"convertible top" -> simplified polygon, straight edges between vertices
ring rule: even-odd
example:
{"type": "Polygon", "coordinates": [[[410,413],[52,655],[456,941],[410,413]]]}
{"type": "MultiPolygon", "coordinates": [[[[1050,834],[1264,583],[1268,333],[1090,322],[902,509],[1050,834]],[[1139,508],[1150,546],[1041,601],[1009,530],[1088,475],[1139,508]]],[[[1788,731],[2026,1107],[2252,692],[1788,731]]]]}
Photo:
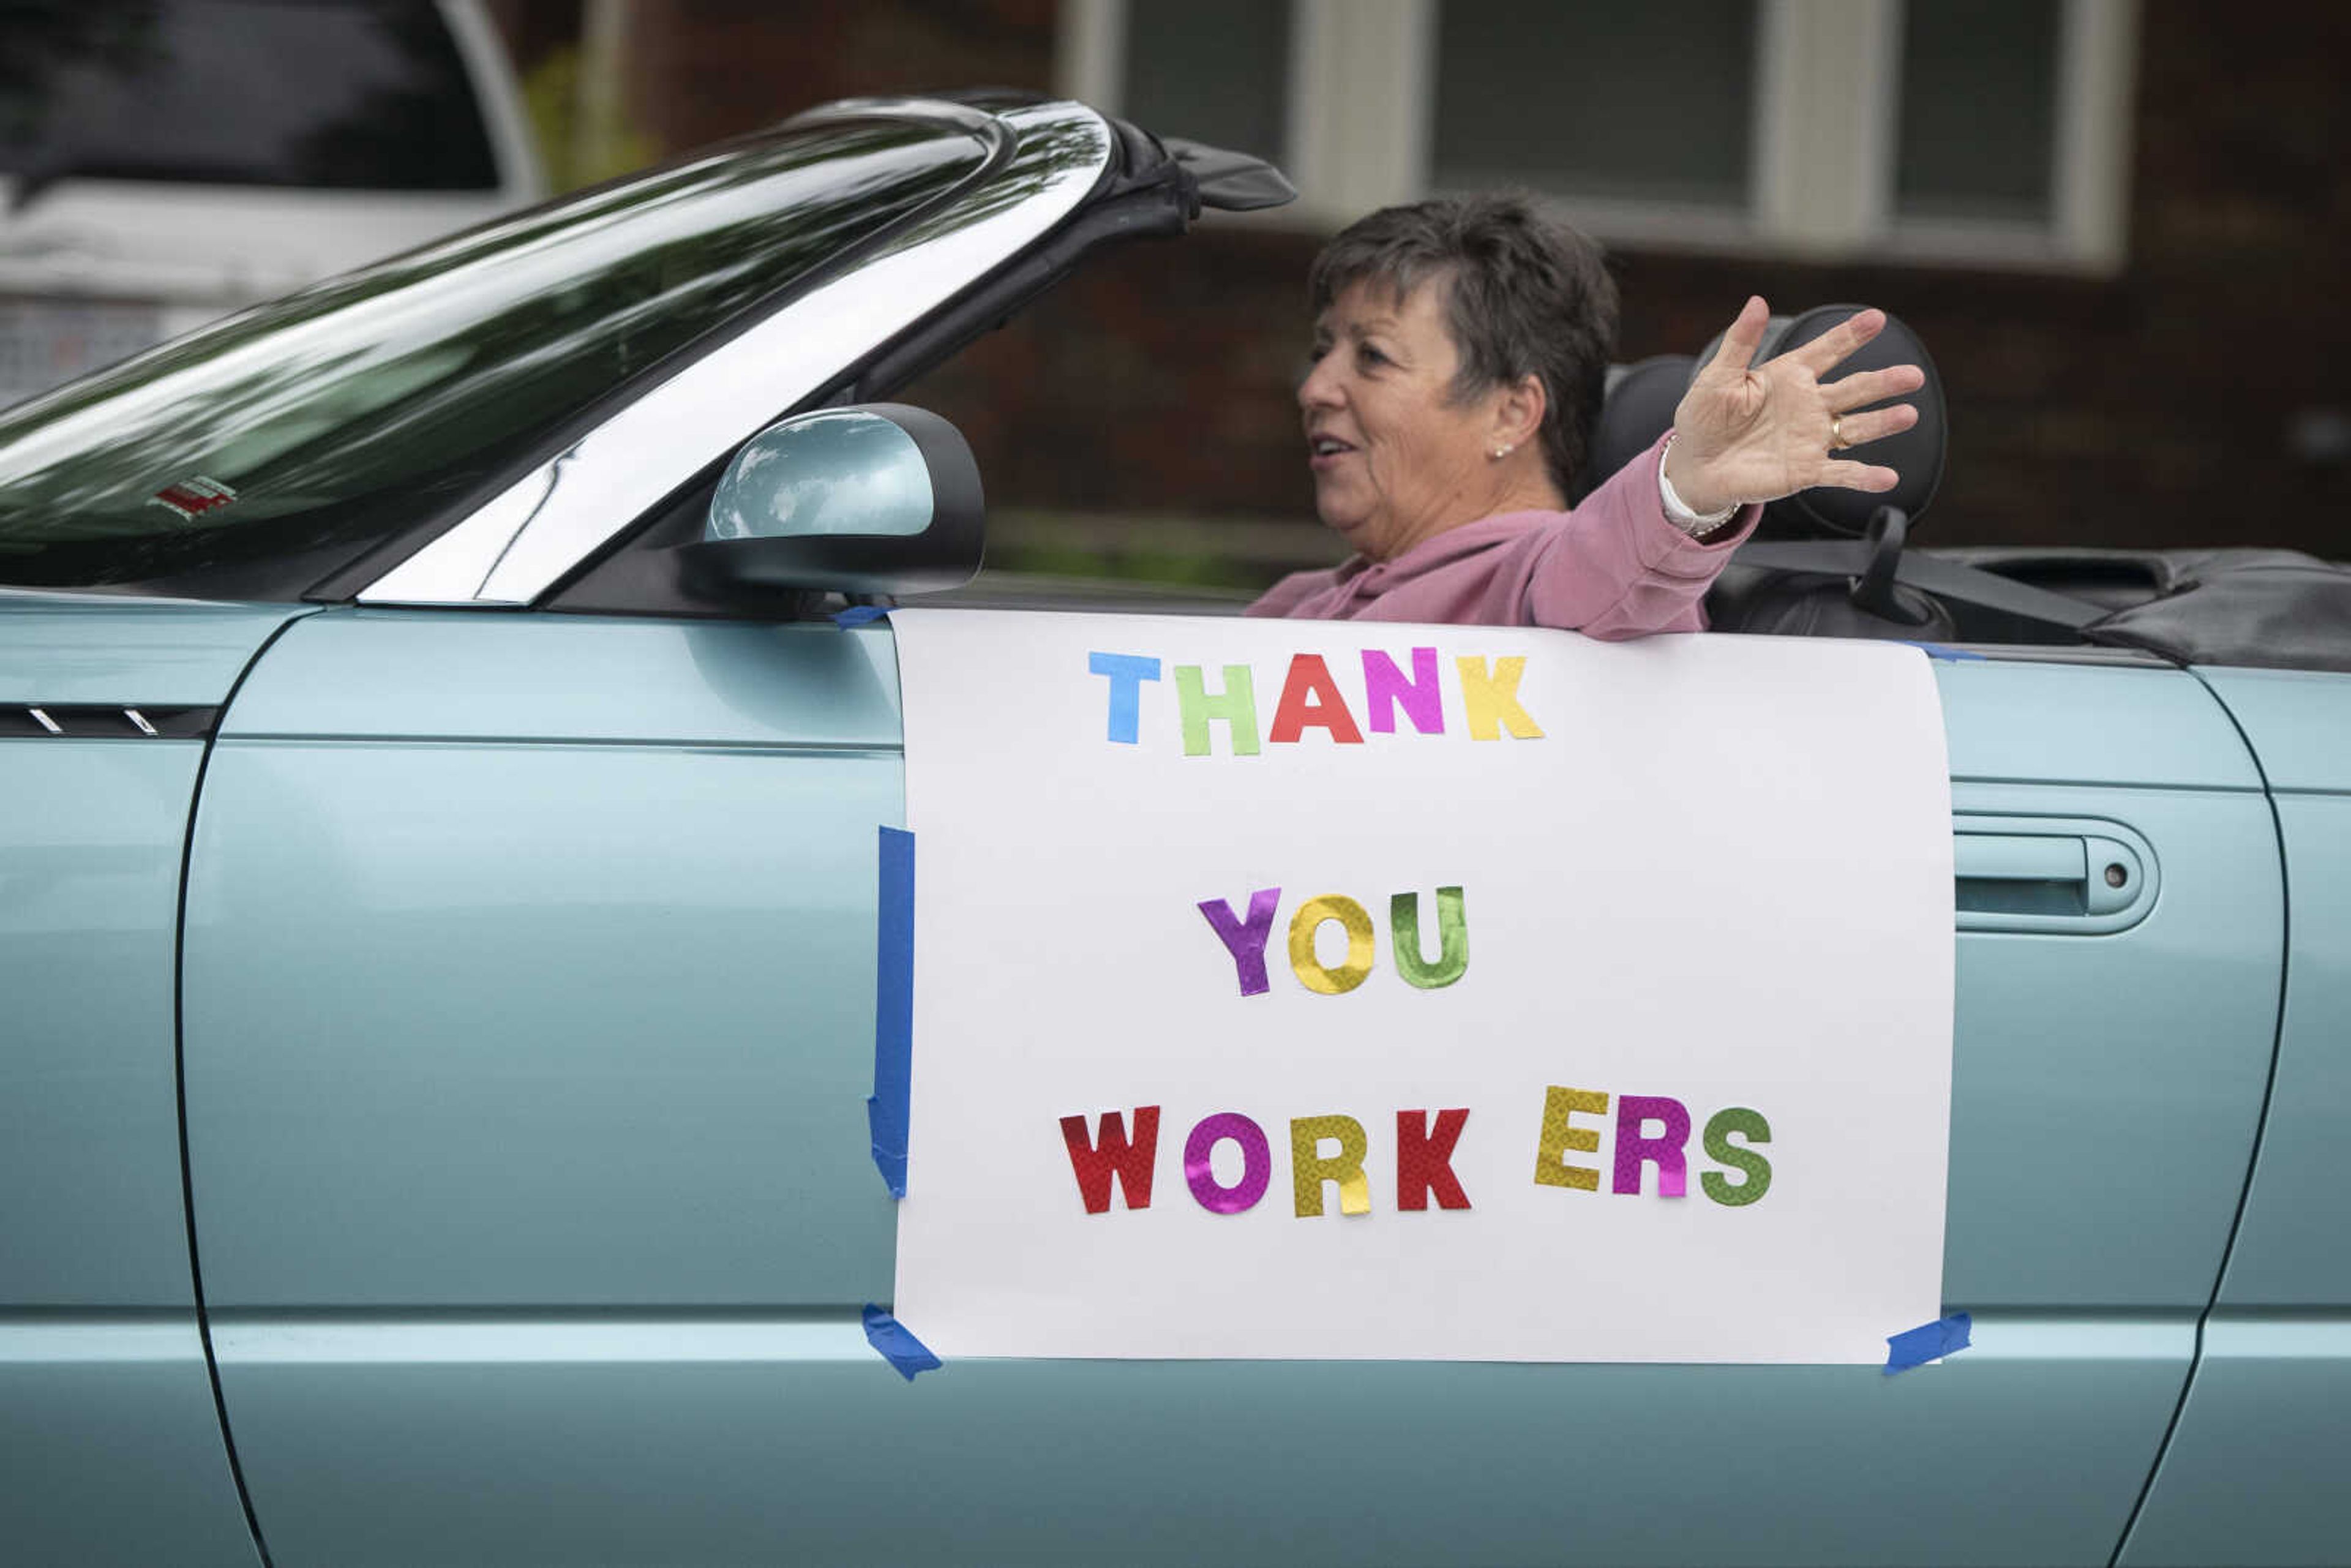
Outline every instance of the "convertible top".
{"type": "Polygon", "coordinates": [[[2084,639],[2094,643],[2140,648],[2184,664],[2351,673],[2351,568],[2296,551],[2262,549],[2213,549],[2154,551],[1980,548],[1938,550],[1938,556],[2109,609],[2113,612],[2080,629],[2084,639]]]}

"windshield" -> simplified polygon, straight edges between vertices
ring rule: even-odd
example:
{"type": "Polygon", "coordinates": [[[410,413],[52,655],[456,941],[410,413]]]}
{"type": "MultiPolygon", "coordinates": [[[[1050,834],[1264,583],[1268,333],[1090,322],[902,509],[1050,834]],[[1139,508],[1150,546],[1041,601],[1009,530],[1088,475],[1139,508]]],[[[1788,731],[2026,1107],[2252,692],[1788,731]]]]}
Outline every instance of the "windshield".
{"type": "Polygon", "coordinates": [[[953,187],[985,161],[975,139],[930,127],[873,122],[775,133],[506,219],[263,306],[0,415],[0,582],[31,586],[148,585],[157,591],[279,593],[284,579],[307,584],[468,492],[519,446],[572,417],[633,374],[741,315],[809,269],[953,187]],[[266,558],[279,563],[261,587],[232,570],[266,558]]]}

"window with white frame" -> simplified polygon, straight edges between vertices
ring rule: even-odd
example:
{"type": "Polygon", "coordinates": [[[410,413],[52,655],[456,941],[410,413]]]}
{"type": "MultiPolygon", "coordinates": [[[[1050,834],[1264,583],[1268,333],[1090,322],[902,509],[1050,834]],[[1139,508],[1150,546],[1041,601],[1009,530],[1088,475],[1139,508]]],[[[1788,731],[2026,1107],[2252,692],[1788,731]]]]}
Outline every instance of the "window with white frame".
{"type": "Polygon", "coordinates": [[[1641,204],[1691,212],[1743,212],[1750,204],[1759,0],[1648,0],[1637,6],[1563,5],[1535,0],[1454,0],[1437,6],[1427,183],[1440,190],[1518,185],[1604,204],[1641,204]]]}
{"type": "Polygon", "coordinates": [[[2053,201],[2061,8],[2043,0],[1913,0],[1905,9],[1898,52],[1897,111],[1894,142],[1892,204],[1896,219],[2047,225],[2053,201]]]}
{"type": "Polygon", "coordinates": [[[1292,8],[1287,0],[1125,0],[1117,86],[1120,112],[1156,131],[1280,162],[1287,158],[1292,8]]]}
{"type": "Polygon", "coordinates": [[[1063,0],[1062,89],[1156,130],[1273,156],[1302,192],[1290,220],[1324,225],[1434,191],[1513,185],[1536,190],[1600,238],[1642,246],[2101,269],[2122,260],[2137,0],[1654,0],[1608,5],[1518,0],[1063,0]]]}

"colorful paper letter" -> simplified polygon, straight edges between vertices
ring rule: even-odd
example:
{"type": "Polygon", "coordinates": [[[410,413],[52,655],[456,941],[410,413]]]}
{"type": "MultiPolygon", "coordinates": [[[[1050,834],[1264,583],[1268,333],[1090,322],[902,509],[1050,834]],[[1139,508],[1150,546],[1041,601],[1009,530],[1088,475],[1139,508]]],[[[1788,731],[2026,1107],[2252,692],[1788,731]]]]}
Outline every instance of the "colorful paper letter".
{"type": "Polygon", "coordinates": [[[1469,1112],[1467,1108],[1439,1110],[1434,1129],[1427,1127],[1426,1110],[1401,1110],[1396,1113],[1397,1145],[1397,1206],[1400,1210],[1425,1210],[1428,1194],[1433,1190],[1442,1209],[1468,1209],[1472,1206],[1451,1166],[1450,1161],[1469,1112]]]}
{"type": "Polygon", "coordinates": [[[1339,895],[1322,895],[1306,901],[1294,915],[1288,937],[1290,964],[1300,981],[1311,990],[1326,995],[1344,994],[1363,983],[1374,966],[1375,955],[1374,933],[1369,915],[1356,901],[1339,895]],[[1323,923],[1335,920],[1341,923],[1347,935],[1348,949],[1344,963],[1334,968],[1321,965],[1315,948],[1315,935],[1323,923]]]}
{"type": "Polygon", "coordinates": [[[1525,657],[1513,655],[1496,659],[1489,676],[1484,657],[1458,657],[1457,662],[1468,723],[1473,740],[1499,740],[1499,727],[1506,726],[1515,738],[1541,738],[1543,733],[1519,702],[1515,692],[1524,671],[1525,657]]]}
{"type": "Polygon", "coordinates": [[[1553,1085],[1547,1088],[1534,1179],[1539,1184],[1597,1192],[1600,1176],[1596,1169],[1569,1165],[1562,1156],[1569,1151],[1597,1153],[1601,1137],[1596,1130],[1573,1127],[1569,1118],[1574,1113],[1605,1114],[1610,1102],[1606,1092],[1583,1091],[1553,1085]]]}
{"type": "Polygon", "coordinates": [[[1268,739],[1274,743],[1298,743],[1304,727],[1311,726],[1325,728],[1336,743],[1363,744],[1364,738],[1322,656],[1301,653],[1293,656],[1268,739]]]}
{"type": "Polygon", "coordinates": [[[1396,709],[1400,707],[1420,734],[1442,734],[1444,727],[1436,647],[1415,647],[1411,652],[1413,674],[1409,682],[1386,652],[1368,648],[1362,653],[1366,686],[1367,709],[1371,729],[1377,733],[1395,733],[1396,709]]]}
{"type": "Polygon", "coordinates": [[[1729,1137],[1735,1132],[1752,1145],[1771,1142],[1770,1125],[1761,1113],[1745,1107],[1729,1107],[1718,1112],[1705,1126],[1702,1144],[1708,1157],[1724,1166],[1742,1170],[1745,1179],[1735,1187],[1719,1172],[1703,1172],[1700,1184],[1708,1198],[1724,1206],[1744,1206],[1763,1198],[1772,1181],[1770,1163],[1761,1154],[1729,1144],[1729,1137]]]}
{"type": "Polygon", "coordinates": [[[1109,677],[1107,738],[1113,743],[1139,744],[1139,683],[1144,680],[1156,682],[1162,677],[1159,659],[1096,651],[1089,653],[1090,674],[1109,677]]]}
{"type": "Polygon", "coordinates": [[[1435,989],[1452,985],[1464,975],[1468,958],[1462,889],[1457,885],[1437,889],[1437,922],[1440,933],[1440,956],[1435,964],[1426,963],[1422,954],[1416,893],[1397,893],[1391,899],[1391,930],[1394,956],[1399,975],[1416,988],[1435,989]]]}
{"type": "Polygon", "coordinates": [[[1186,755],[1201,756],[1211,753],[1208,725],[1214,719],[1228,721],[1233,755],[1257,755],[1259,749],[1251,668],[1245,664],[1223,665],[1225,689],[1213,696],[1205,693],[1200,665],[1176,665],[1175,671],[1186,755]]]}
{"type": "Polygon", "coordinates": [[[1148,1105],[1136,1108],[1134,1141],[1129,1142],[1122,1113],[1112,1111],[1101,1114],[1099,1137],[1090,1143],[1083,1115],[1061,1116],[1061,1128],[1087,1213],[1103,1213],[1110,1208],[1112,1178],[1116,1176],[1131,1210],[1149,1207],[1161,1106],[1148,1105]]]}
{"type": "Polygon", "coordinates": [[[1370,1213],[1369,1185],[1363,1166],[1368,1147],[1365,1131],[1355,1119],[1339,1114],[1292,1119],[1291,1129],[1295,1212],[1299,1218],[1320,1217],[1324,1213],[1322,1184],[1333,1180],[1340,1185],[1340,1211],[1346,1216],[1370,1213]],[[1335,1156],[1322,1157],[1318,1148],[1324,1138],[1337,1141],[1341,1149],[1335,1156]]]}
{"type": "Polygon", "coordinates": [[[1224,944],[1236,964],[1241,996],[1263,995],[1269,988],[1265,952],[1281,889],[1272,888],[1253,891],[1246,921],[1237,920],[1226,900],[1201,900],[1197,905],[1224,944]]]}
{"type": "Polygon", "coordinates": [[[1212,1212],[1228,1215],[1247,1211],[1259,1201],[1270,1185],[1271,1160],[1269,1140],[1260,1126],[1248,1116],[1235,1113],[1219,1113],[1202,1119],[1193,1129],[1186,1145],[1185,1167],[1186,1181],[1197,1203],[1212,1212]],[[1228,1138],[1240,1147],[1244,1166],[1238,1181],[1229,1188],[1219,1184],[1214,1175],[1212,1158],[1216,1145],[1228,1138]]]}
{"type": "Polygon", "coordinates": [[[1680,1102],[1668,1097],[1622,1095],[1618,1100],[1613,1189],[1617,1195],[1641,1193],[1641,1166],[1646,1161],[1658,1166],[1660,1197],[1686,1197],[1687,1187],[1685,1147],[1692,1126],[1687,1110],[1680,1102]],[[1663,1135],[1647,1137],[1643,1129],[1650,1120],[1664,1124],[1663,1135]]]}

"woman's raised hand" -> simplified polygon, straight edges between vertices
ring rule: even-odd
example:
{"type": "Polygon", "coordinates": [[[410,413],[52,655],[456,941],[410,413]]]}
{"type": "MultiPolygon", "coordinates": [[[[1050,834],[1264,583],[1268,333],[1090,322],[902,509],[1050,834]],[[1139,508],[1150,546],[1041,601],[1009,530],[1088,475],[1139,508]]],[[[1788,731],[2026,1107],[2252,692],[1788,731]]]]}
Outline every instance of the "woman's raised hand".
{"type": "Polygon", "coordinates": [[[1895,469],[1844,459],[1843,450],[1907,429],[1918,419],[1915,406],[1905,403],[1857,413],[1851,411],[1921,388],[1925,373],[1915,364],[1859,372],[1825,383],[1821,378],[1882,330],[1887,319],[1880,309],[1865,309],[1810,342],[1749,369],[1770,316],[1761,298],[1751,296],[1726,334],[1716,355],[1691,384],[1677,409],[1666,475],[1684,504],[1701,513],[1773,499],[1821,485],[1882,493],[1899,483],[1895,469]]]}

